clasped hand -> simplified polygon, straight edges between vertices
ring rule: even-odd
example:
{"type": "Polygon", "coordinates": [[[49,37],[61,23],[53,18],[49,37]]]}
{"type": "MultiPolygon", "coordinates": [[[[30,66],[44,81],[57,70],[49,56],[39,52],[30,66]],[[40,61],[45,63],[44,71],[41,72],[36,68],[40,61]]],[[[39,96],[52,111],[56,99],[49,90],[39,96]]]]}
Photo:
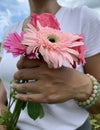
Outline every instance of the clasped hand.
{"type": "Polygon", "coordinates": [[[70,99],[76,99],[80,97],[80,98],[84,98],[79,95],[80,91],[81,93],[84,92],[82,88],[83,86],[85,90],[84,80],[86,83],[86,78],[83,74],[78,71],[77,70],[65,67],[60,68],[56,69],[50,68],[48,66],[44,61],[39,59],[31,60],[27,59],[26,57],[22,57],[18,62],[17,67],[18,67],[18,71],[15,73],[14,78],[17,80],[29,80],[29,82],[20,84],[14,83],[11,85],[13,89],[14,89],[25,94],[19,94],[15,97],[24,101],[29,101],[43,103],[61,103],[66,101],[70,99]]]}

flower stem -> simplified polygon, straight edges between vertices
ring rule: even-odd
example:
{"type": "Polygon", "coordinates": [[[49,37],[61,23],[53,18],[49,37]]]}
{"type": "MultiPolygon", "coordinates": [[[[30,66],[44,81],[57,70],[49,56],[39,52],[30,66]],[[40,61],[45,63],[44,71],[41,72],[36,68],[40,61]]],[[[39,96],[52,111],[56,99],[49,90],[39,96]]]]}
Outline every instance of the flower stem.
{"type": "Polygon", "coordinates": [[[19,118],[22,108],[24,101],[18,100],[17,99],[15,107],[10,120],[8,121],[10,122],[7,127],[7,130],[15,130],[16,128],[17,122],[19,118]]]}

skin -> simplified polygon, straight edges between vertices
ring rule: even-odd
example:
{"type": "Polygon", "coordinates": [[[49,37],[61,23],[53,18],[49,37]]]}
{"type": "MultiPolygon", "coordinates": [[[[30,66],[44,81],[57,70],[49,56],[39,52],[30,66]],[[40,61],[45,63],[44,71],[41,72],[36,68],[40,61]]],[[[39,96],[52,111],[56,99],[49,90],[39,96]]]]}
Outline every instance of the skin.
{"type": "MultiPolygon", "coordinates": [[[[3,85],[0,79],[0,115],[2,115],[4,111],[5,111],[7,107],[6,108],[5,104],[7,100],[6,94],[6,90],[5,90],[3,85]]],[[[6,130],[6,128],[5,127],[0,125],[0,130],[6,130]]]]}
{"type": "MultiPolygon", "coordinates": [[[[63,68],[55,69],[51,68],[49,69],[46,63],[42,60],[33,60],[29,61],[28,59],[24,58],[23,58],[19,61],[18,65],[20,70],[15,74],[15,79],[27,79],[26,72],[27,70],[28,80],[32,80],[31,81],[30,83],[23,84],[19,84],[21,85],[15,86],[18,84],[13,84],[14,89],[16,89],[21,92],[27,92],[27,91],[31,94],[25,95],[20,94],[22,95],[17,95],[17,97],[19,97],[24,100],[27,100],[37,102],[49,103],[53,103],[66,102],[64,101],[74,98],[78,98],[74,96],[77,95],[77,89],[76,91],[74,90],[74,95],[72,90],[76,88],[77,82],[81,81],[80,84],[84,87],[86,86],[84,82],[83,82],[85,79],[88,86],[90,82],[87,81],[87,77],[84,76],[84,79],[82,82],[81,77],[83,77],[83,74],[80,74],[80,80],[78,79],[76,80],[74,76],[77,75],[81,72],[79,72],[75,70],[67,68],[61,67],[63,68]],[[22,63],[23,62],[25,66],[24,65],[21,69],[22,63]],[[67,79],[70,82],[66,82],[67,79]],[[35,78],[35,82],[33,81],[35,78]],[[65,87],[68,86],[70,87],[65,87]],[[66,74],[67,72],[67,76],[66,74]],[[19,76],[20,74],[20,78],[19,76]],[[74,86],[73,84],[74,82],[74,86]],[[28,63],[30,64],[27,64],[28,63]]],[[[81,91],[80,89],[80,93],[84,93],[81,91]]],[[[83,97],[85,98],[84,94],[83,97]]],[[[88,92],[87,95],[88,97],[88,92]]],[[[81,98],[80,100],[82,100],[81,98]]]]}
{"type": "MultiPolygon", "coordinates": [[[[27,79],[31,81],[28,83],[16,84],[12,84],[11,86],[12,88],[21,92],[28,92],[28,94],[19,94],[15,97],[25,101],[29,101],[36,102],[53,104],[54,103],[61,103],[66,101],[70,99],[74,99],[79,101],[83,101],[85,100],[91,95],[93,86],[91,81],[89,77],[87,75],[80,72],[74,69],[68,68],[64,68],[64,67],[57,69],[52,69],[48,68],[47,64],[41,59],[42,60],[28,60],[25,56],[18,61],[17,66],[19,70],[14,74],[14,78],[17,79],[27,79]]],[[[61,7],[57,4],[56,0],[29,0],[30,8],[30,15],[34,12],[40,14],[44,12],[47,12],[55,14],[60,8],[61,7]]],[[[98,82],[100,82],[100,53],[98,54],[88,58],[86,58],[86,63],[84,67],[85,73],[88,73],[92,75],[97,78],[98,82]],[[94,70],[94,68],[95,64],[96,66],[94,70]]],[[[88,110],[91,113],[100,113],[100,95],[95,105],[88,110]]],[[[0,93],[0,97],[4,97],[6,93],[2,83],[1,85],[0,83],[0,89],[4,90],[0,93]]],[[[26,25],[29,21],[30,17],[24,20],[23,29],[27,26],[26,25]]],[[[6,101],[0,100],[0,104],[4,106],[5,102],[6,101]]],[[[5,129],[0,127],[0,130],[5,130],[5,129]]],[[[1,107],[0,107],[1,110],[3,108],[1,107]]]]}
{"type": "MultiPolygon", "coordinates": [[[[18,98],[25,101],[30,101],[34,102],[47,103],[51,104],[54,103],[61,103],[66,101],[70,99],[74,99],[80,101],[84,101],[91,95],[93,86],[91,81],[89,77],[86,75],[74,69],[68,68],[64,68],[64,67],[57,69],[52,69],[48,68],[47,64],[42,60],[30,60],[24,57],[20,59],[17,65],[19,69],[14,75],[15,79],[27,79],[32,81],[28,83],[18,84],[12,84],[11,88],[12,87],[16,90],[17,90],[21,92],[28,92],[28,94],[18,94],[17,97],[18,98]],[[35,79],[35,83],[34,81],[35,79]]],[[[87,62],[85,68],[86,73],[89,73],[93,75],[100,81],[100,73],[98,73],[100,64],[100,54],[98,54],[94,56],[86,59],[87,62]],[[94,66],[97,60],[99,61],[94,72],[94,66]],[[95,72],[96,70],[97,72],[97,73],[95,72]]],[[[89,112],[94,113],[100,113],[100,95],[98,99],[98,100],[94,106],[89,109],[89,112]]]]}
{"type": "Polygon", "coordinates": [[[32,12],[40,14],[45,12],[49,13],[53,13],[54,14],[59,10],[60,6],[58,5],[56,0],[29,0],[30,10],[30,14],[34,13],[32,12]]]}

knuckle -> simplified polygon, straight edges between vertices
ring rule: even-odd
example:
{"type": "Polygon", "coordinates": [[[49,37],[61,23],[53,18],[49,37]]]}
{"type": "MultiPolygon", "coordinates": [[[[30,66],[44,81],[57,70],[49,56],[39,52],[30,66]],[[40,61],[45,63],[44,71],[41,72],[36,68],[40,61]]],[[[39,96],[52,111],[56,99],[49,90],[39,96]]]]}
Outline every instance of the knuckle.
{"type": "Polygon", "coordinates": [[[27,90],[27,86],[25,85],[23,85],[20,87],[23,92],[26,92],[27,90]]]}
{"type": "Polygon", "coordinates": [[[16,79],[20,80],[24,78],[23,70],[21,70],[17,72],[14,74],[14,79],[16,79]]]}
{"type": "Polygon", "coordinates": [[[25,57],[21,57],[19,61],[17,63],[17,68],[20,69],[24,68],[25,59],[24,61],[25,57]]]}
{"type": "Polygon", "coordinates": [[[26,99],[27,101],[32,102],[33,100],[33,98],[29,96],[27,96],[26,99]]]}
{"type": "Polygon", "coordinates": [[[18,61],[17,66],[18,69],[22,69],[23,67],[23,66],[22,62],[18,61]]]}
{"type": "Polygon", "coordinates": [[[46,102],[50,104],[54,103],[58,103],[59,101],[59,96],[57,95],[51,95],[47,97],[47,101],[46,102]]]}
{"type": "Polygon", "coordinates": [[[46,97],[46,102],[48,103],[52,103],[53,102],[53,98],[52,95],[50,95],[46,97]]]}

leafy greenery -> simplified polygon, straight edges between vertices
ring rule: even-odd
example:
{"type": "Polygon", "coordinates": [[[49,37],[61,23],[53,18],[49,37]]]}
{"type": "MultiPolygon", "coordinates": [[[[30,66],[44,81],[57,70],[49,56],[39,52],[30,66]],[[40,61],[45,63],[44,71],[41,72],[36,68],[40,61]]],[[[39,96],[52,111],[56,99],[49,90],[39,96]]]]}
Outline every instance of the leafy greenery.
{"type": "MultiPolygon", "coordinates": [[[[34,120],[36,120],[38,118],[43,118],[44,116],[44,112],[41,104],[39,103],[35,103],[22,101],[18,99],[15,98],[15,96],[18,92],[14,90],[11,89],[10,95],[9,99],[8,108],[3,114],[4,115],[0,116],[0,125],[5,125],[7,129],[8,130],[17,130],[16,126],[20,115],[21,111],[25,109],[25,107],[27,107],[27,111],[31,119],[32,118],[34,120]],[[15,104],[15,105],[14,109],[12,113],[10,111],[11,107],[13,104],[14,102],[15,104]]],[[[17,81],[13,80],[13,81],[10,82],[13,83],[17,83],[15,82],[20,83],[24,83],[29,81],[17,81]]]]}
{"type": "Polygon", "coordinates": [[[90,122],[92,127],[92,130],[100,130],[100,114],[91,114],[89,118],[90,118],[90,122]]]}

